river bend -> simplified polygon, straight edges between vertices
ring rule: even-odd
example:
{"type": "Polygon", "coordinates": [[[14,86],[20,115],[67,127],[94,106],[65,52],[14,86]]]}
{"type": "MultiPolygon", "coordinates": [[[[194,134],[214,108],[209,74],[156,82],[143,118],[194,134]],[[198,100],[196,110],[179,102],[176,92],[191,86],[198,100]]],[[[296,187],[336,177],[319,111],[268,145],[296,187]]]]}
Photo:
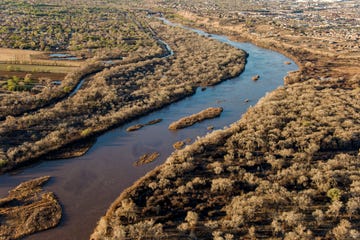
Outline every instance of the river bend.
{"type": "MultiPolygon", "coordinates": [[[[82,239],[88,239],[94,228],[98,219],[105,214],[106,210],[122,191],[142,176],[165,160],[173,150],[171,145],[177,141],[204,135],[208,132],[207,127],[211,125],[217,130],[238,120],[250,105],[255,105],[259,98],[283,84],[283,78],[289,72],[297,69],[296,64],[286,57],[276,52],[260,48],[252,44],[232,41],[225,36],[211,35],[212,38],[244,50],[249,54],[244,72],[238,77],[223,82],[204,91],[198,89],[195,95],[186,98],[162,109],[130,122],[99,137],[95,144],[85,156],[70,159],[51,161],[45,161],[10,174],[0,175],[0,196],[5,196],[9,190],[21,182],[49,174],[53,178],[43,187],[48,191],[54,192],[58,197],[63,207],[63,219],[58,227],[26,237],[26,239],[61,239],[65,240],[82,239]],[[214,107],[219,106],[225,108],[221,117],[205,121],[179,131],[173,132],[167,129],[168,125],[173,121],[190,114],[195,113],[210,106],[214,107]],[[139,167],[134,167],[133,164],[142,154],[154,151],[160,152],[160,158],[153,163],[139,167]],[[144,123],[161,117],[163,121],[155,125],[148,126],[136,132],[126,132],[127,127],[140,123],[144,123]],[[255,75],[259,75],[260,79],[256,82],[250,79],[255,75]],[[291,65],[283,64],[289,60],[291,65]]],[[[200,34],[208,36],[205,32],[196,31],[200,34]]]]}

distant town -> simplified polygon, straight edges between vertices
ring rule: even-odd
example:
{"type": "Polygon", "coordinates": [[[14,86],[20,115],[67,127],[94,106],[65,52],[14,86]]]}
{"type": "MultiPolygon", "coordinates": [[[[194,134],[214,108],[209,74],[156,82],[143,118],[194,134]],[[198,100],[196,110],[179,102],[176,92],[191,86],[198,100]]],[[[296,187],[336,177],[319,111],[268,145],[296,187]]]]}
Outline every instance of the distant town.
{"type": "MultiPolygon", "coordinates": [[[[303,34],[305,34],[309,37],[319,38],[319,41],[329,44],[329,48],[340,51],[347,50],[354,51],[358,51],[359,47],[358,41],[360,40],[360,2],[355,0],[304,0],[290,1],[284,0],[254,1],[234,0],[232,1],[225,1],[227,4],[215,4],[211,1],[200,3],[191,3],[191,1],[170,1],[170,6],[176,9],[189,11],[204,14],[204,12],[218,12],[219,16],[235,24],[246,19],[247,23],[252,24],[263,22],[292,31],[296,30],[303,34]]],[[[272,35],[271,30],[267,35],[272,35]]]]}

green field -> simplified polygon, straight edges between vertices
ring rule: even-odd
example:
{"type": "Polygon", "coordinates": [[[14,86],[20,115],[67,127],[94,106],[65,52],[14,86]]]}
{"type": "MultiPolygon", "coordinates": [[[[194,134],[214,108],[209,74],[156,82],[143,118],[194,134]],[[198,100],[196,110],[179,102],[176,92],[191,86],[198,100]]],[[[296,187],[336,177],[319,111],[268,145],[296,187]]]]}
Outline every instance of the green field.
{"type": "Polygon", "coordinates": [[[56,66],[36,65],[16,64],[0,64],[0,71],[12,71],[31,72],[39,72],[58,73],[68,73],[73,71],[78,68],[77,67],[67,66],[56,66]]]}

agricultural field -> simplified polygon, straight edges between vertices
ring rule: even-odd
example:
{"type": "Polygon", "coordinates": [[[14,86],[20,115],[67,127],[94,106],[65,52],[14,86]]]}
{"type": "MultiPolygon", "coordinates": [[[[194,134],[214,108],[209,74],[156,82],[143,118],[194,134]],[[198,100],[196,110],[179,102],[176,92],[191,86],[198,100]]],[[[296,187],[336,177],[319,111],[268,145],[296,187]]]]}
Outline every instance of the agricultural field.
{"type": "Polygon", "coordinates": [[[30,62],[33,58],[34,57],[43,53],[43,52],[31,50],[26,50],[10,48],[0,48],[0,62],[16,62],[25,61],[30,62]]]}
{"type": "Polygon", "coordinates": [[[21,92],[22,91],[30,91],[34,94],[40,93],[44,87],[52,87],[55,82],[58,86],[67,74],[79,68],[82,62],[78,61],[62,61],[39,59],[46,53],[38,51],[16,49],[0,48],[0,89],[3,94],[11,95],[15,91],[21,92]]]}

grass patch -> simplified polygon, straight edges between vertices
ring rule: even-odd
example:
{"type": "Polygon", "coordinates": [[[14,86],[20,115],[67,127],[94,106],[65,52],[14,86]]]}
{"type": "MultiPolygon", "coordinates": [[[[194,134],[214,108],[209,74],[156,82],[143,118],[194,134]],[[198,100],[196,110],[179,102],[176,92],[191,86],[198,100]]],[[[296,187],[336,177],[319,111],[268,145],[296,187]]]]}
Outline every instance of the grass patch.
{"type": "Polygon", "coordinates": [[[39,72],[58,73],[68,73],[75,70],[78,67],[72,66],[53,66],[39,65],[19,64],[0,64],[0,71],[11,71],[30,72],[39,72]]]}
{"type": "Polygon", "coordinates": [[[8,161],[4,159],[0,159],[0,168],[5,167],[7,165],[8,161]]]}

